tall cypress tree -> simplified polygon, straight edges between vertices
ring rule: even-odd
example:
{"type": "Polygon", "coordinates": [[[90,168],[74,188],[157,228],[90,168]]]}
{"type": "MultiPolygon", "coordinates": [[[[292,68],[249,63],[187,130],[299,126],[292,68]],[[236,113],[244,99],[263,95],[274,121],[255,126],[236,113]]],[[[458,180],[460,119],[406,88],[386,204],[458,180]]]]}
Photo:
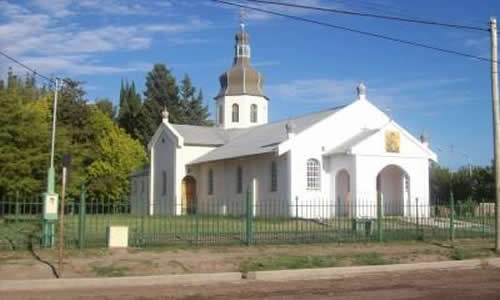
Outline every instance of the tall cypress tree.
{"type": "Polygon", "coordinates": [[[135,138],[139,138],[138,131],[138,118],[142,105],[142,100],[140,94],[136,92],[135,84],[133,80],[130,85],[127,80],[124,86],[123,79],[121,83],[120,94],[120,104],[118,118],[118,124],[130,135],[135,138]]]}

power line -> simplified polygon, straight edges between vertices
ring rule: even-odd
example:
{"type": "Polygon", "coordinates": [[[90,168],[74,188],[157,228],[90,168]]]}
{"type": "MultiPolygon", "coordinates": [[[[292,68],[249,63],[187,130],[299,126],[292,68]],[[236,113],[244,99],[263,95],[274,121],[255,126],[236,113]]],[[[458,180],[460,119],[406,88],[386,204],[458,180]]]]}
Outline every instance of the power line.
{"type": "Polygon", "coordinates": [[[16,59],[11,56],[10,56],[2,51],[0,51],[0,55],[1,55],[14,62],[19,65],[28,70],[34,74],[54,84],[56,84],[55,80],[52,79],[47,76],[42,74],[31,68],[25,64],[16,59]]]}
{"type": "Polygon", "coordinates": [[[400,43],[436,51],[460,56],[464,57],[477,59],[483,61],[489,62],[493,62],[491,59],[484,57],[452,50],[429,45],[421,43],[392,37],[380,34],[354,29],[347,27],[324,22],[306,18],[277,12],[259,8],[235,3],[222,0],[213,0],[213,1],[228,5],[266,13],[287,18],[320,25],[336,29],[352,32],[363,35],[400,43]]]}
{"type": "Polygon", "coordinates": [[[383,15],[353,11],[349,10],[330,8],[296,4],[291,3],[281,2],[262,0],[245,0],[248,2],[252,2],[266,4],[289,7],[305,9],[327,12],[343,14],[358,16],[384,19],[396,21],[429,25],[442,26],[451,28],[472,30],[488,32],[491,31],[487,28],[458,24],[446,23],[427,20],[419,19],[407,18],[396,16],[383,15]]]}

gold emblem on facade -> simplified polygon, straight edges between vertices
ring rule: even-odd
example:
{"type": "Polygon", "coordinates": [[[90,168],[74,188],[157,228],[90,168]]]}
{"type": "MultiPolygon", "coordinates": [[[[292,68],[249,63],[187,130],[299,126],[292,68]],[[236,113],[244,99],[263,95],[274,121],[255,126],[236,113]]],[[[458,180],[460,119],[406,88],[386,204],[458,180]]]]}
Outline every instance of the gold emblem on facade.
{"type": "Polygon", "coordinates": [[[400,133],[396,131],[386,131],[385,134],[385,146],[386,152],[399,153],[400,151],[400,133]]]}

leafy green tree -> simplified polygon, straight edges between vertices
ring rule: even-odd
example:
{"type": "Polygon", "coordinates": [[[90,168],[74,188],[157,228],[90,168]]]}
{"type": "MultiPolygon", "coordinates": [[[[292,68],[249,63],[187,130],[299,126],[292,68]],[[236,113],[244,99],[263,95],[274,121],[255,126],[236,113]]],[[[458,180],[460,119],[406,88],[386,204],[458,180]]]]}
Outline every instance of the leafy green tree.
{"type": "Polygon", "coordinates": [[[25,90],[34,88],[33,86],[20,84],[22,83],[9,72],[8,86],[0,90],[0,136],[0,196],[11,195],[17,192],[24,194],[34,194],[40,192],[45,181],[48,157],[49,115],[48,102],[44,99],[33,99],[26,96],[33,93],[25,90]]]}
{"type": "Polygon", "coordinates": [[[111,119],[115,119],[116,113],[116,108],[113,104],[112,101],[106,98],[102,99],[96,99],[95,104],[98,109],[99,109],[111,119]]]}
{"type": "Polygon", "coordinates": [[[430,193],[432,201],[448,202],[450,193],[451,181],[451,174],[449,169],[442,167],[435,163],[431,163],[429,172],[430,188],[430,193]]]}
{"type": "Polygon", "coordinates": [[[146,159],[146,154],[143,148],[139,142],[131,138],[124,130],[120,128],[108,117],[104,113],[97,109],[91,109],[90,126],[95,138],[94,144],[97,152],[95,159],[88,168],[88,185],[91,195],[96,196],[104,196],[109,199],[117,200],[129,193],[129,176],[132,172],[145,163],[146,159]]]}

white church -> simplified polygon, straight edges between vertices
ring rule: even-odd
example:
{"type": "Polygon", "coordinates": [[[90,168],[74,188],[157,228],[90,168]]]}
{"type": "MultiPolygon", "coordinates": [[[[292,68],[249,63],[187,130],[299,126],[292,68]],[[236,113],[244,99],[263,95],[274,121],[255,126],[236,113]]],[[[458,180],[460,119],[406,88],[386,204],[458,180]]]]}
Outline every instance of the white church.
{"type": "MultiPolygon", "coordinates": [[[[424,207],[429,205],[429,161],[438,159],[424,138],[417,139],[369,101],[364,84],[360,84],[353,93],[353,101],[347,104],[281,121],[268,122],[269,99],[263,91],[264,77],[250,64],[251,52],[249,40],[244,24],[236,35],[233,65],[220,76],[220,90],[216,98],[216,124],[212,127],[174,124],[169,123],[168,112],[163,111],[163,120],[149,143],[150,166],[131,175],[131,200],[133,212],[151,215],[163,214],[176,215],[193,214],[242,215],[246,207],[247,188],[251,189],[253,212],[257,217],[267,214],[308,218],[357,217],[376,217],[377,198],[382,195],[386,215],[399,216],[415,216],[415,204],[424,207]]],[[[428,209],[424,209],[419,216],[428,215],[428,209]]]]}

